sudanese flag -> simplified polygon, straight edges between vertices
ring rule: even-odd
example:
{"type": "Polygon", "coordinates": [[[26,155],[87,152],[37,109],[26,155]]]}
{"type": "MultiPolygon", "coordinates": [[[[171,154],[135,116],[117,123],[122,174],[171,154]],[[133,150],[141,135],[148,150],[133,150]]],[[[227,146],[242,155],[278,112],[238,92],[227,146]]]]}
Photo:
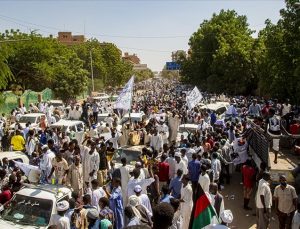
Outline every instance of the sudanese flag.
{"type": "Polygon", "coordinates": [[[212,220],[213,216],[217,216],[214,208],[211,204],[208,198],[202,188],[200,184],[199,183],[197,184],[196,195],[195,193],[196,200],[194,204],[190,221],[189,228],[190,229],[200,229],[210,224],[212,220]]]}

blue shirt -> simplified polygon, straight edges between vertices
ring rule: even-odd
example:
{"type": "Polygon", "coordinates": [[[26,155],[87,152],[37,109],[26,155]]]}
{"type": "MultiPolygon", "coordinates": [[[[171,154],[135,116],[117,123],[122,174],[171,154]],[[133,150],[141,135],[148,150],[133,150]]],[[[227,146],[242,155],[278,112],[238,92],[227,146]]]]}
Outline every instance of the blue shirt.
{"type": "Polygon", "coordinates": [[[190,177],[190,180],[193,182],[198,182],[199,177],[200,173],[200,167],[201,165],[199,161],[197,160],[193,160],[188,163],[188,169],[190,177]]]}
{"type": "Polygon", "coordinates": [[[180,197],[182,184],[181,179],[181,177],[180,177],[176,176],[178,177],[173,178],[170,183],[169,188],[172,192],[172,196],[177,199],[180,197]]]}
{"type": "Polygon", "coordinates": [[[174,197],[168,194],[164,196],[160,199],[160,202],[170,203],[170,199],[174,198],[174,197]]]}

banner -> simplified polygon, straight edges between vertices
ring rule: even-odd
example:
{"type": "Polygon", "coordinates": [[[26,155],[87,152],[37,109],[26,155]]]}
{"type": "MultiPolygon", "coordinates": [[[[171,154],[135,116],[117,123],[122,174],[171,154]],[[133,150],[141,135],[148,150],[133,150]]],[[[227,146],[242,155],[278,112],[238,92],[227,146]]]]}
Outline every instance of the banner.
{"type": "Polygon", "coordinates": [[[190,110],[194,108],[202,99],[203,97],[201,93],[195,85],[195,88],[190,92],[188,94],[186,98],[187,105],[190,110]]]}
{"type": "Polygon", "coordinates": [[[120,109],[127,110],[131,109],[131,105],[133,89],[134,80],[134,76],[132,76],[130,80],[127,83],[118,97],[115,103],[114,109],[120,109]]]}

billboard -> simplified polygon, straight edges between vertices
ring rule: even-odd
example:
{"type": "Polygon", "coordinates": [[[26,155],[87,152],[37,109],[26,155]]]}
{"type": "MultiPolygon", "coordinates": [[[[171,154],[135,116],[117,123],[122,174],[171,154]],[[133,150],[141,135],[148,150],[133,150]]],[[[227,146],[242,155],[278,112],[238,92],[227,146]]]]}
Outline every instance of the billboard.
{"type": "Polygon", "coordinates": [[[180,65],[176,62],[166,62],[166,70],[180,70],[180,65]]]}

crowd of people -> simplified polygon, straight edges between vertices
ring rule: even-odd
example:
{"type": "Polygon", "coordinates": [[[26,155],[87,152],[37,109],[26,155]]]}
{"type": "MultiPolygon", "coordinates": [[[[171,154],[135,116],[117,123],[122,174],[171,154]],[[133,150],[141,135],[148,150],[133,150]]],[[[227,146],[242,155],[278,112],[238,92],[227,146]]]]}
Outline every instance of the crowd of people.
{"type": "MultiPolygon", "coordinates": [[[[58,109],[46,103],[32,104],[28,110],[22,106],[11,113],[16,124],[14,129],[10,130],[6,125],[8,116],[2,115],[0,128],[2,148],[23,152],[28,155],[31,165],[36,166],[40,169],[40,177],[36,182],[42,184],[57,184],[66,186],[72,189],[72,198],[57,203],[57,213],[50,218],[49,228],[69,229],[124,228],[186,229],[194,223],[192,212],[195,206],[199,189],[203,190],[215,212],[215,216],[210,219],[210,223],[204,228],[228,228],[233,219],[232,213],[225,205],[224,198],[221,193],[223,189],[230,185],[233,170],[241,172],[244,191],[244,210],[252,210],[249,205],[253,190],[257,190],[255,200],[256,206],[257,228],[263,229],[269,227],[272,199],[275,199],[275,208],[279,221],[279,228],[287,228],[298,229],[300,224],[300,204],[295,188],[286,183],[286,177],[280,176],[280,182],[272,196],[269,182],[268,164],[262,163],[258,170],[248,153],[247,130],[247,118],[254,118],[254,122],[265,127],[274,135],[280,132],[279,116],[285,119],[289,126],[294,124],[290,117],[293,108],[288,102],[280,104],[276,101],[266,101],[262,107],[255,98],[240,97],[228,99],[229,106],[224,115],[204,108],[196,107],[190,110],[186,107],[186,95],[180,85],[175,86],[174,82],[167,82],[162,80],[144,82],[136,86],[133,98],[131,112],[143,112],[144,118],[140,121],[128,121],[123,123],[119,121],[121,112],[114,109],[112,102],[102,101],[72,105],[67,109],[58,109]],[[73,134],[57,128],[49,128],[49,124],[54,123],[62,117],[74,120],[82,120],[87,127],[81,142],[73,134]],[[39,126],[33,129],[28,121],[24,129],[17,123],[20,116],[28,112],[40,112],[46,114],[46,120],[39,126]],[[117,165],[115,158],[120,148],[129,145],[143,145],[141,154],[134,162],[125,157],[121,157],[121,165],[117,165]],[[180,123],[191,123],[199,125],[196,131],[186,130],[187,135],[178,132],[180,123]],[[99,113],[109,113],[103,122],[98,120],[99,113]]],[[[0,177],[1,192],[0,197],[0,204],[6,204],[28,179],[20,169],[4,158],[1,164],[0,177]]],[[[217,99],[227,100],[225,96],[221,96],[217,99]]],[[[205,96],[205,102],[213,99],[205,96]]]]}

